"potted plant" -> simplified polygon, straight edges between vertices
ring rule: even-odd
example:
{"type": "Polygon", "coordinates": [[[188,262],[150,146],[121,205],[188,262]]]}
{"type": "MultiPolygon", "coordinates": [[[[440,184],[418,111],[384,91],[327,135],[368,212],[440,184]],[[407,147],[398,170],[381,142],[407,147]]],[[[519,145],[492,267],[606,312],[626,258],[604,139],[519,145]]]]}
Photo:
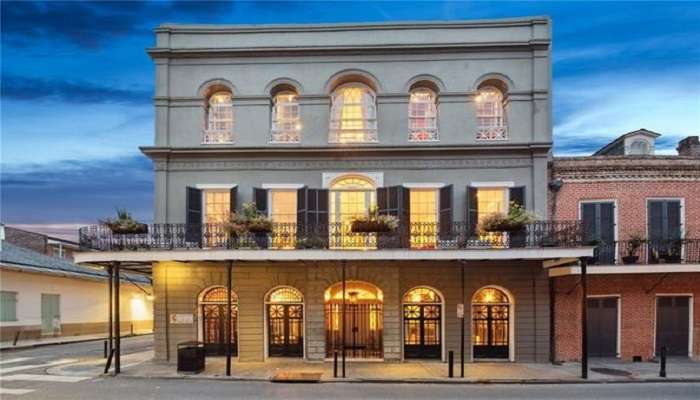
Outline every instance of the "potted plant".
{"type": "Polygon", "coordinates": [[[663,260],[667,263],[681,263],[681,257],[682,243],[681,239],[673,239],[668,241],[669,242],[666,248],[666,253],[663,260]]]}
{"type": "Polygon", "coordinates": [[[241,213],[232,212],[230,218],[224,225],[225,228],[237,244],[239,239],[244,237],[248,234],[252,235],[255,242],[256,246],[263,248],[268,248],[268,234],[272,231],[273,225],[272,221],[260,211],[256,207],[255,203],[243,203],[241,213]]]}
{"type": "Polygon", "coordinates": [[[640,233],[632,233],[629,237],[627,242],[626,255],[622,257],[623,263],[627,265],[632,264],[636,264],[639,257],[637,253],[645,239],[640,233]]]}
{"type": "Polygon", "coordinates": [[[399,222],[397,217],[390,215],[378,215],[377,207],[371,207],[367,216],[357,216],[351,223],[351,231],[354,233],[382,233],[393,232],[398,228],[399,222]]]}
{"type": "Polygon", "coordinates": [[[143,234],[148,233],[148,226],[135,220],[127,210],[123,209],[116,209],[117,217],[116,219],[108,219],[100,221],[100,222],[108,227],[113,234],[143,234]]]}
{"type": "Polygon", "coordinates": [[[526,225],[533,223],[537,219],[536,215],[524,209],[521,205],[511,201],[507,214],[499,213],[493,213],[485,216],[479,223],[479,229],[482,233],[503,232],[519,232],[525,229],[526,225]]]}
{"type": "Polygon", "coordinates": [[[295,245],[296,249],[322,249],[326,247],[325,242],[321,238],[313,236],[315,237],[301,238],[297,238],[295,245]]]}

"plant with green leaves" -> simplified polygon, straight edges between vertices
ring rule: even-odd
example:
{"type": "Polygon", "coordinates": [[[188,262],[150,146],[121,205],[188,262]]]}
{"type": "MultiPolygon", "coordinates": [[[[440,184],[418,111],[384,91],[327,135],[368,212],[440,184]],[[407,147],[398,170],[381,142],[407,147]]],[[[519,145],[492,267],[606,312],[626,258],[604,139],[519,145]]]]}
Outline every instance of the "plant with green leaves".
{"type": "Polygon", "coordinates": [[[120,234],[142,234],[148,232],[148,225],[139,222],[132,217],[131,213],[124,209],[116,208],[117,219],[109,219],[101,220],[100,222],[108,227],[113,233],[120,234]]]}
{"type": "Polygon", "coordinates": [[[355,217],[351,223],[351,228],[352,232],[392,232],[399,228],[399,219],[395,216],[391,215],[379,214],[377,206],[372,206],[368,211],[367,215],[362,215],[355,217]]]}
{"type": "Polygon", "coordinates": [[[533,223],[537,220],[537,216],[535,214],[528,211],[521,205],[512,201],[509,204],[508,214],[497,212],[489,214],[483,217],[479,223],[479,232],[502,232],[506,231],[510,232],[523,230],[526,225],[533,223]]]}

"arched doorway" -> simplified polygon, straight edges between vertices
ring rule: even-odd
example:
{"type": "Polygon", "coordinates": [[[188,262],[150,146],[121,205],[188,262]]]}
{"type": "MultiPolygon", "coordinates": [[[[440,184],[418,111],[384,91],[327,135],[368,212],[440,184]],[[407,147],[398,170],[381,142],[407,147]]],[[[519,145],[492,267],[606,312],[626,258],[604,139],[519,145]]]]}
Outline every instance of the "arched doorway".
{"type": "Polygon", "coordinates": [[[407,292],[403,298],[403,323],[404,359],[441,359],[442,355],[442,297],[433,289],[426,287],[417,287],[407,292]]]}
{"type": "Polygon", "coordinates": [[[472,300],[472,319],[473,355],[474,359],[509,359],[511,347],[512,311],[512,300],[504,290],[494,287],[485,287],[476,292],[472,300]]]}
{"type": "Polygon", "coordinates": [[[292,287],[284,286],[275,288],[269,292],[265,299],[266,307],[268,346],[268,357],[303,357],[304,323],[303,297],[300,291],[292,287]]]}
{"type": "MultiPolygon", "coordinates": [[[[226,355],[226,314],[228,297],[226,288],[222,286],[217,286],[205,290],[200,296],[199,300],[202,325],[202,339],[205,349],[207,355],[226,355]]],[[[231,290],[231,299],[232,303],[231,312],[231,336],[232,350],[233,355],[237,355],[237,327],[238,299],[235,293],[231,290]]]]}
{"type": "MultiPolygon", "coordinates": [[[[345,341],[346,357],[365,359],[383,359],[383,294],[381,290],[370,283],[358,281],[346,281],[345,302],[345,341]]],[[[325,304],[326,338],[326,357],[332,357],[334,351],[341,351],[343,340],[342,307],[343,300],[342,283],[338,282],[324,292],[325,304]]]]}

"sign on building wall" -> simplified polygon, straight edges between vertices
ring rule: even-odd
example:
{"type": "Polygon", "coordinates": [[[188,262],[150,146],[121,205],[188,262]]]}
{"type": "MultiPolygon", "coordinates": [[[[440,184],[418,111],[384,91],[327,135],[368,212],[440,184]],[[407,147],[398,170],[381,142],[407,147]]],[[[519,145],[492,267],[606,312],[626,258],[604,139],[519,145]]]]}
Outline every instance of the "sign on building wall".
{"type": "Polygon", "coordinates": [[[458,305],[457,303],[457,317],[461,319],[465,318],[464,317],[464,305],[463,303],[459,303],[458,305]]]}
{"type": "Polygon", "coordinates": [[[193,314],[181,314],[174,313],[170,314],[170,323],[173,324],[192,324],[193,322],[193,314]]]}

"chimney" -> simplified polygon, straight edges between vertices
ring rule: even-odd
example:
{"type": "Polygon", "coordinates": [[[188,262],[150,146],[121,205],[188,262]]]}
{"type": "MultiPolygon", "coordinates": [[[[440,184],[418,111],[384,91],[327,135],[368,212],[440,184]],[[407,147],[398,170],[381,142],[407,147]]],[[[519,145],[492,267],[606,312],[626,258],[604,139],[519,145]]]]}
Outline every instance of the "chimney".
{"type": "Polygon", "coordinates": [[[689,136],[678,143],[677,151],[679,156],[684,156],[691,157],[700,158],[700,141],[698,136],[689,136]]]}

